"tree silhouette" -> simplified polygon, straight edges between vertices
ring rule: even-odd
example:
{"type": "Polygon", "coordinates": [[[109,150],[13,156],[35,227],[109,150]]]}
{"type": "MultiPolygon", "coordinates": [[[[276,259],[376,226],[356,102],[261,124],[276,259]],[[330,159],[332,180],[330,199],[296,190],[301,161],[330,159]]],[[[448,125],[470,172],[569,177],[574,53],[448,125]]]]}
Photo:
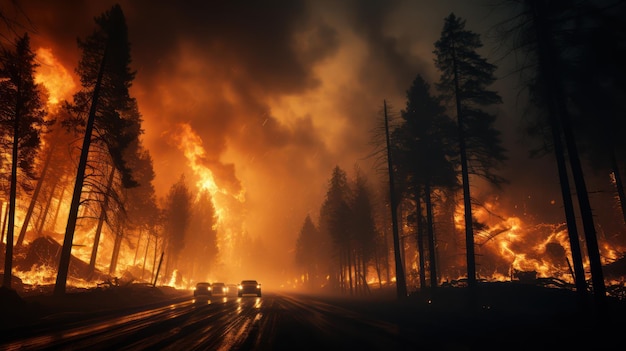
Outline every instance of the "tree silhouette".
{"type": "Polygon", "coordinates": [[[177,268],[178,258],[184,247],[192,213],[193,197],[190,190],[187,185],[183,174],[178,181],[171,187],[166,199],[164,210],[165,221],[164,226],[164,233],[167,244],[167,262],[165,270],[165,277],[169,276],[173,269],[177,268]]]}
{"type": "Polygon", "coordinates": [[[360,168],[355,167],[355,178],[353,182],[352,198],[350,202],[352,217],[352,223],[353,249],[354,255],[353,260],[356,292],[369,293],[367,281],[367,274],[369,265],[374,257],[376,246],[376,240],[378,233],[375,222],[373,203],[373,194],[369,186],[367,177],[360,168]]]}
{"type": "Polygon", "coordinates": [[[472,208],[469,179],[469,174],[478,175],[497,185],[506,181],[493,172],[499,165],[506,160],[505,151],[501,144],[500,133],[493,127],[496,117],[483,109],[491,105],[502,103],[501,97],[494,91],[486,90],[495,80],[494,74],[496,67],[475,51],[483,46],[478,34],[465,29],[465,21],[451,13],[445,20],[440,39],[435,44],[435,64],[441,73],[437,87],[443,100],[448,103],[457,118],[458,140],[465,216],[468,285],[473,288],[476,284],[476,275],[472,208]]]}
{"type": "Polygon", "coordinates": [[[307,215],[300,230],[296,244],[295,258],[296,266],[302,270],[303,280],[304,286],[310,289],[317,287],[322,283],[319,278],[319,269],[321,265],[320,244],[320,235],[319,231],[311,219],[310,215],[307,215]]]}
{"type": "Polygon", "coordinates": [[[345,291],[347,282],[344,268],[347,268],[348,252],[350,237],[350,229],[349,225],[350,211],[349,201],[350,197],[350,190],[347,178],[346,172],[338,166],[333,169],[325,199],[320,210],[319,226],[321,233],[331,239],[330,245],[324,249],[331,251],[326,253],[331,255],[333,261],[329,263],[328,271],[330,278],[331,288],[345,291]]]}
{"type": "Polygon", "coordinates": [[[437,98],[433,97],[430,92],[430,85],[418,74],[406,94],[407,100],[405,109],[400,112],[404,123],[394,130],[393,137],[397,150],[395,159],[400,173],[400,178],[404,179],[406,197],[413,198],[415,205],[414,215],[409,217],[417,229],[418,248],[420,263],[420,285],[424,287],[424,236],[422,223],[425,222],[431,283],[432,288],[437,285],[436,262],[432,194],[440,188],[451,192],[457,190],[458,185],[455,161],[456,140],[454,136],[455,128],[454,123],[444,114],[445,110],[437,98]]]}
{"type": "Polygon", "coordinates": [[[34,81],[34,71],[37,66],[34,61],[35,56],[30,47],[30,39],[27,33],[16,41],[15,49],[1,49],[0,54],[0,131],[3,139],[12,139],[12,145],[10,175],[10,186],[7,239],[3,283],[4,287],[11,288],[16,198],[18,179],[18,167],[22,172],[24,181],[35,178],[34,171],[35,158],[40,144],[40,135],[48,124],[44,119],[46,114],[40,88],[34,81]]]}
{"type": "MultiPolygon", "coordinates": [[[[122,155],[129,142],[136,138],[133,122],[123,118],[124,112],[133,107],[133,102],[128,93],[135,73],[129,70],[130,58],[130,48],[125,18],[120,5],[114,5],[110,10],[95,18],[97,29],[84,40],[78,39],[78,45],[83,53],[76,72],[81,76],[82,89],[74,95],[74,104],[67,103],[66,107],[73,115],[74,126],[81,126],[85,123],[84,135],[68,219],[54,292],[55,295],[61,295],[65,293],[73,239],[85,180],[93,137],[96,143],[105,147],[115,168],[119,171],[122,182],[126,187],[136,185],[122,155]]],[[[106,169],[100,169],[101,178],[105,179],[106,169]]],[[[100,192],[106,197],[106,190],[100,192]]],[[[90,170],[98,168],[89,166],[90,170]]]]}

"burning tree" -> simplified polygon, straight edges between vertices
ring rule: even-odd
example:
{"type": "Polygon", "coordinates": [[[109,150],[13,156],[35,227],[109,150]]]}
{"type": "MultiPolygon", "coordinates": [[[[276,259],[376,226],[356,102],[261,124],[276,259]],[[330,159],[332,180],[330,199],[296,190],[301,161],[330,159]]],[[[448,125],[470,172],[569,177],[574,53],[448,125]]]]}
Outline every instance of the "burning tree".
{"type": "Polygon", "coordinates": [[[34,61],[35,56],[30,47],[30,39],[27,33],[16,41],[15,49],[3,49],[0,53],[0,132],[2,136],[3,145],[10,141],[11,148],[9,209],[8,216],[8,226],[3,286],[10,288],[12,277],[13,243],[18,176],[18,168],[24,173],[21,182],[23,189],[32,190],[27,180],[35,178],[34,170],[35,160],[40,144],[40,135],[49,123],[44,120],[46,113],[40,87],[34,82],[34,72],[36,65],[34,61]]]}

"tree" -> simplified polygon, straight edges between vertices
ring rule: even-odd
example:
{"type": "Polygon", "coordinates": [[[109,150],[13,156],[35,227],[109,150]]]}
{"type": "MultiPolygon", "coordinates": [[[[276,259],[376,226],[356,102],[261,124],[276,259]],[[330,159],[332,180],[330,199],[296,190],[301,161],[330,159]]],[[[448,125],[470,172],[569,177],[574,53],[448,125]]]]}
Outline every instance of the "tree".
{"type": "Polygon", "coordinates": [[[320,233],[309,215],[307,214],[299,233],[296,244],[295,257],[296,266],[302,270],[303,284],[310,289],[318,286],[322,282],[319,280],[320,254],[320,233]]]}
{"type": "Polygon", "coordinates": [[[532,11],[537,44],[536,49],[539,73],[538,80],[549,109],[548,115],[550,126],[554,136],[555,144],[560,143],[561,137],[565,144],[579,204],[592,275],[592,283],[594,290],[594,297],[599,308],[602,312],[606,312],[605,299],[606,290],[602,270],[602,266],[592,212],[574,132],[572,125],[571,116],[566,103],[567,98],[564,89],[560,62],[553,36],[554,28],[548,19],[554,9],[537,1],[528,1],[532,11]]]}
{"type": "Polygon", "coordinates": [[[347,267],[348,251],[350,239],[350,208],[349,204],[350,190],[345,171],[338,166],[333,169],[325,200],[322,205],[320,211],[319,227],[323,236],[330,239],[329,245],[324,248],[333,260],[329,264],[328,271],[332,288],[344,291],[346,287],[345,280],[346,276],[344,270],[347,267]]]}
{"type": "MultiPolygon", "coordinates": [[[[73,239],[79,210],[92,139],[107,149],[114,167],[119,171],[123,184],[128,187],[135,185],[130,171],[126,165],[122,155],[129,142],[137,137],[127,134],[134,130],[128,127],[133,123],[122,118],[123,112],[134,106],[128,92],[135,74],[130,69],[130,48],[126,23],[122,8],[115,4],[110,10],[95,18],[97,29],[84,40],[78,39],[78,45],[82,52],[82,56],[76,71],[81,78],[82,89],[74,95],[74,103],[65,106],[74,116],[75,126],[85,126],[84,135],[68,219],[54,292],[55,295],[64,295],[65,291],[73,239]]],[[[102,179],[106,178],[104,170],[101,170],[102,179]]]]}
{"type": "Polygon", "coordinates": [[[190,266],[189,271],[189,278],[198,281],[207,279],[206,274],[210,272],[214,266],[218,261],[219,248],[217,243],[216,212],[210,192],[205,189],[199,193],[193,204],[187,238],[185,242],[185,251],[187,258],[187,262],[190,266]]]}
{"type": "Polygon", "coordinates": [[[166,203],[164,208],[165,214],[165,222],[164,233],[167,243],[167,251],[168,257],[165,272],[165,276],[169,276],[172,270],[177,267],[178,257],[184,247],[192,213],[192,209],[193,197],[186,183],[184,175],[181,175],[178,181],[171,187],[166,199],[166,203]]]}
{"type": "Polygon", "coordinates": [[[34,81],[34,71],[37,66],[34,60],[36,55],[30,50],[30,39],[27,33],[16,41],[15,50],[4,49],[0,51],[0,129],[3,139],[12,139],[12,145],[10,173],[10,188],[7,239],[5,259],[3,286],[11,289],[14,229],[18,178],[18,167],[23,173],[24,186],[28,186],[27,180],[35,178],[34,170],[35,160],[40,144],[40,135],[49,123],[44,120],[46,114],[40,88],[34,81]]]}
{"type": "Polygon", "coordinates": [[[420,263],[420,281],[422,287],[424,282],[424,242],[423,227],[421,223],[425,222],[431,283],[432,288],[437,285],[436,261],[432,197],[438,188],[450,191],[458,189],[457,173],[454,158],[457,144],[454,135],[455,127],[452,121],[444,114],[445,110],[438,99],[430,94],[430,85],[418,74],[406,94],[407,100],[405,109],[400,112],[404,123],[394,131],[394,144],[397,148],[396,157],[400,177],[406,185],[406,192],[409,197],[412,193],[415,204],[415,215],[411,217],[417,230],[418,248],[420,263]]]}
{"type": "Polygon", "coordinates": [[[352,222],[351,226],[353,235],[353,245],[354,257],[353,262],[355,270],[355,287],[357,290],[362,287],[365,292],[369,292],[369,288],[367,284],[367,275],[369,265],[374,256],[376,247],[376,240],[378,236],[378,232],[376,227],[372,202],[373,198],[372,192],[369,186],[367,178],[359,168],[355,166],[355,177],[350,204],[352,217],[352,222]]]}
{"type": "Polygon", "coordinates": [[[542,156],[548,152],[554,152],[556,160],[575,275],[575,283],[582,307],[586,308],[587,286],[581,251],[572,191],[570,187],[570,175],[573,179],[588,253],[594,296],[598,307],[603,310],[605,306],[605,289],[600,253],[591,206],[580,159],[583,152],[589,152],[595,170],[613,172],[619,197],[624,197],[616,155],[624,152],[623,138],[615,137],[623,133],[623,124],[617,122],[623,114],[624,76],[621,67],[624,55],[623,40],[625,29],[623,25],[624,3],[620,1],[613,3],[590,2],[586,1],[550,2],[529,0],[513,4],[522,6],[516,10],[516,19],[500,26],[500,32],[503,39],[513,38],[511,53],[521,51],[528,60],[521,65],[521,79],[528,91],[531,109],[526,129],[528,135],[540,140],[541,146],[535,150],[531,150],[532,154],[542,156]]]}
{"type": "Polygon", "coordinates": [[[496,117],[483,109],[489,106],[503,102],[498,93],[487,89],[495,80],[494,73],[497,67],[478,54],[476,50],[482,47],[480,35],[465,29],[465,21],[451,13],[445,20],[440,39],[435,44],[435,64],[441,73],[437,86],[442,98],[456,114],[458,133],[458,151],[460,159],[464,206],[465,234],[466,240],[468,285],[473,288],[476,283],[476,275],[472,208],[469,179],[470,174],[477,175],[486,179],[495,185],[502,184],[505,180],[493,172],[506,160],[505,151],[501,144],[499,131],[493,128],[496,117]]]}
{"type": "Polygon", "coordinates": [[[399,204],[395,182],[395,174],[397,171],[394,167],[394,162],[392,148],[390,138],[389,118],[387,105],[386,101],[383,102],[384,120],[385,150],[386,157],[389,192],[389,205],[391,214],[393,242],[394,246],[394,258],[396,278],[396,290],[398,298],[401,299],[405,298],[407,294],[406,279],[402,259],[397,210],[399,204]]]}

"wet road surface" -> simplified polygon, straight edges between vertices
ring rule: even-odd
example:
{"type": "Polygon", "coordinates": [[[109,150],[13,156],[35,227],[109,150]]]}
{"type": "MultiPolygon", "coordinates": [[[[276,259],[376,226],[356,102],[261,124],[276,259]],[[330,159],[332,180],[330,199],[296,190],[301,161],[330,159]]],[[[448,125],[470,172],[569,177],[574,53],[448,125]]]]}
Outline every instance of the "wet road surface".
{"type": "Polygon", "coordinates": [[[402,336],[397,326],[392,323],[370,318],[348,309],[321,301],[294,295],[265,293],[263,297],[215,297],[208,299],[191,299],[155,308],[120,315],[97,317],[77,322],[52,323],[48,326],[25,332],[21,337],[18,332],[14,336],[4,335],[7,341],[0,345],[1,350],[306,350],[315,349],[406,350],[415,349],[414,344],[402,336]]]}
{"type": "Polygon", "coordinates": [[[51,316],[44,322],[12,330],[3,330],[0,336],[0,350],[274,350],[357,350],[361,351],[374,350],[556,350],[577,349],[602,350],[623,349],[626,306],[622,301],[613,305],[602,319],[597,313],[582,313],[575,310],[576,295],[550,289],[531,290],[516,285],[512,294],[509,288],[492,287],[470,305],[463,290],[441,290],[431,299],[430,295],[401,301],[312,296],[293,293],[264,292],[263,297],[217,297],[195,300],[191,297],[182,297],[165,304],[98,314],[51,316]]]}

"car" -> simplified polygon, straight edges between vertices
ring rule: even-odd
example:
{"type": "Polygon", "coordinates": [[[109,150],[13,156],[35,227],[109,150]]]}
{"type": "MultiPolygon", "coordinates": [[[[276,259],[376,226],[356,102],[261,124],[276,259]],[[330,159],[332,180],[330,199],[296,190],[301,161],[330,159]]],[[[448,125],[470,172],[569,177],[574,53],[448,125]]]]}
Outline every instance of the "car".
{"type": "Polygon", "coordinates": [[[211,284],[207,282],[198,282],[195,287],[193,293],[195,298],[199,298],[202,297],[206,298],[211,297],[211,284]]]}
{"type": "Polygon", "coordinates": [[[234,284],[230,283],[232,284],[227,284],[227,296],[237,296],[238,294],[238,285],[236,284],[234,284]]]}
{"type": "Polygon", "coordinates": [[[214,296],[226,296],[227,294],[228,289],[225,283],[221,282],[215,282],[211,284],[211,295],[214,296]]]}
{"type": "Polygon", "coordinates": [[[260,284],[255,280],[242,280],[238,287],[238,297],[241,297],[247,295],[254,295],[260,297],[262,296],[261,288],[261,284],[260,284]]]}

